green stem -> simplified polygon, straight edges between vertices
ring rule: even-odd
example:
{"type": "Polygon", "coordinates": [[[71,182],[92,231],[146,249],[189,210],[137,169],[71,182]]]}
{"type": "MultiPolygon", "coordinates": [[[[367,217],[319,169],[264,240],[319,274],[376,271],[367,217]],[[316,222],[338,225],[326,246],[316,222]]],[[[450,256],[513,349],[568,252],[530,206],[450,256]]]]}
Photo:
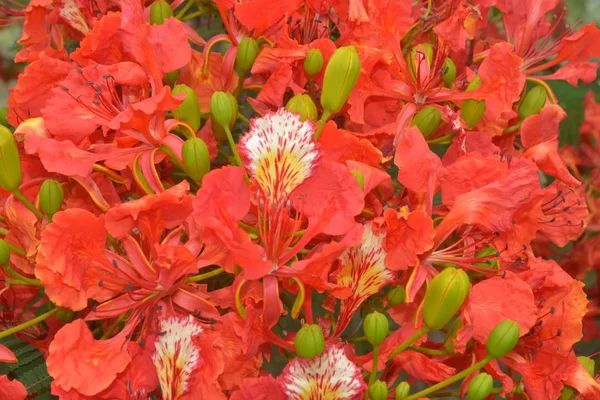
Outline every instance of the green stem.
{"type": "Polygon", "coordinates": [[[366,336],[362,336],[360,337],[349,338],[348,340],[345,340],[349,343],[354,343],[363,342],[367,341],[366,336]]]}
{"type": "Polygon", "coordinates": [[[214,270],[203,274],[196,275],[187,279],[186,278],[186,283],[189,283],[201,281],[218,275],[224,272],[224,268],[218,268],[214,270]]]}
{"type": "Polygon", "coordinates": [[[241,94],[243,90],[243,85],[246,73],[246,71],[240,70],[239,69],[237,73],[238,75],[238,83],[233,93],[234,96],[238,101],[239,104],[239,97],[241,94]]]}
{"type": "Polygon", "coordinates": [[[524,121],[519,121],[518,123],[510,127],[509,127],[503,131],[503,134],[511,133],[517,131],[521,126],[523,122],[524,121]]]}
{"type": "Polygon", "coordinates": [[[194,3],[196,1],[190,0],[188,0],[183,8],[176,14],[175,18],[180,20],[184,15],[191,7],[194,3]]]}
{"type": "Polygon", "coordinates": [[[379,352],[379,345],[375,345],[374,347],[373,345],[373,356],[372,367],[370,373],[369,381],[369,385],[373,384],[373,382],[375,382],[376,377],[378,368],[379,352]]]}
{"type": "Polygon", "coordinates": [[[194,18],[200,16],[204,15],[207,12],[203,10],[199,10],[201,11],[196,11],[192,13],[185,16],[182,20],[182,21],[186,21],[194,18]]]}
{"type": "Polygon", "coordinates": [[[421,338],[421,337],[429,332],[429,328],[425,326],[424,327],[417,331],[401,344],[388,356],[389,361],[390,360],[392,359],[401,352],[408,348],[410,346],[417,340],[421,338]]]}
{"type": "Polygon", "coordinates": [[[238,113],[238,118],[242,120],[244,122],[249,125],[250,124],[250,120],[243,115],[244,114],[238,113]]]}
{"type": "Polygon", "coordinates": [[[431,349],[418,346],[411,346],[410,349],[421,353],[424,354],[432,356],[447,356],[448,354],[446,351],[437,349],[431,349]]]}
{"type": "Polygon", "coordinates": [[[13,192],[12,192],[15,197],[19,200],[29,209],[35,214],[38,219],[43,219],[43,214],[27,199],[19,189],[17,189],[13,192]]]}
{"type": "Polygon", "coordinates": [[[238,224],[240,227],[249,233],[252,233],[258,235],[260,234],[260,231],[256,228],[245,223],[241,221],[239,221],[238,224]]]}
{"type": "Polygon", "coordinates": [[[51,310],[31,320],[25,322],[12,328],[0,332],[0,339],[2,339],[23,330],[43,321],[53,315],[57,313],[60,309],[59,307],[56,307],[51,310]]]}
{"type": "Polygon", "coordinates": [[[452,139],[456,136],[457,132],[458,131],[454,131],[437,139],[427,140],[427,144],[443,144],[452,139]]]}
{"type": "Polygon", "coordinates": [[[28,285],[37,286],[42,286],[40,280],[28,278],[20,274],[16,271],[7,265],[4,268],[8,274],[12,277],[16,279],[21,283],[28,285]]]}
{"type": "Polygon", "coordinates": [[[310,77],[308,78],[309,94],[314,103],[316,104],[316,101],[314,89],[314,81],[312,77],[310,77]]]}
{"type": "Polygon", "coordinates": [[[468,368],[453,376],[447,379],[425,389],[419,392],[405,398],[405,400],[414,400],[425,397],[428,397],[429,394],[448,386],[458,381],[472,373],[482,368],[493,359],[491,356],[487,355],[484,359],[468,368]]]}
{"type": "Polygon", "coordinates": [[[127,313],[125,313],[120,315],[104,334],[100,337],[101,340],[108,339],[112,334],[121,322],[127,317],[127,313]]]}
{"type": "Polygon", "coordinates": [[[322,115],[320,119],[317,123],[317,130],[314,136],[314,139],[317,140],[321,134],[324,125],[331,116],[330,112],[326,110],[324,110],[322,115]]]}
{"type": "Polygon", "coordinates": [[[226,133],[227,138],[236,162],[238,166],[242,167],[243,165],[241,161],[241,159],[237,150],[236,144],[234,140],[230,129],[229,126],[225,126],[223,127],[226,133]]]}
{"type": "MultiPolygon", "coordinates": [[[[461,392],[457,391],[448,391],[446,392],[441,392],[428,396],[431,398],[456,397],[459,397],[461,392]]],[[[512,393],[516,393],[514,394],[523,393],[523,388],[518,385],[517,385],[509,392],[512,393]]],[[[502,392],[503,388],[493,388],[490,394],[497,394],[502,392]]]]}

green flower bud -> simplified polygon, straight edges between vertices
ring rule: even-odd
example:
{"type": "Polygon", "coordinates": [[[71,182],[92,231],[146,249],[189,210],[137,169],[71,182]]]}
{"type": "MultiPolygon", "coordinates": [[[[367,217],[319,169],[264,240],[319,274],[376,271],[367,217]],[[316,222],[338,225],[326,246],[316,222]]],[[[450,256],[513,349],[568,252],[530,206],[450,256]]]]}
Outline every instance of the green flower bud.
{"type": "Polygon", "coordinates": [[[461,116],[467,125],[468,128],[471,129],[476,126],[483,116],[485,112],[486,107],[484,99],[479,101],[470,99],[464,101],[461,107],[461,116]]]}
{"type": "Polygon", "coordinates": [[[463,270],[449,267],[440,272],[431,282],[428,287],[423,302],[422,318],[426,326],[432,330],[436,330],[441,328],[449,322],[452,317],[456,314],[466,299],[470,289],[470,282],[468,276],[463,270]]]}
{"type": "Polygon", "coordinates": [[[18,189],[22,181],[22,177],[19,154],[15,140],[12,133],[5,126],[0,126],[0,187],[7,191],[12,192],[18,189]]]}
{"type": "Polygon", "coordinates": [[[405,59],[407,66],[409,72],[414,79],[416,79],[418,70],[420,65],[423,61],[423,57],[426,57],[426,61],[429,66],[433,58],[433,49],[430,43],[422,43],[412,48],[410,52],[405,56],[405,59]]]}
{"type": "Polygon", "coordinates": [[[446,338],[444,342],[444,347],[445,351],[449,354],[454,354],[455,350],[454,348],[454,344],[451,340],[456,338],[458,330],[462,327],[462,322],[460,318],[456,318],[451,325],[447,333],[446,338]]]}
{"type": "Polygon", "coordinates": [[[480,87],[482,83],[481,79],[479,75],[476,75],[474,79],[469,83],[466,89],[467,93],[469,91],[472,91],[480,87]]]}
{"type": "Polygon", "coordinates": [[[376,346],[380,344],[384,341],[387,336],[389,332],[389,322],[386,316],[376,311],[374,311],[366,316],[363,322],[363,330],[368,341],[371,345],[376,346]]]}
{"type": "Polygon", "coordinates": [[[404,302],[406,298],[406,291],[404,287],[404,286],[399,285],[395,285],[388,291],[387,296],[387,300],[389,305],[394,306],[398,305],[404,302]]]}
{"type": "Polygon", "coordinates": [[[519,324],[511,320],[507,319],[501,322],[493,328],[486,342],[486,348],[488,355],[494,358],[500,358],[504,356],[514,348],[518,341],[520,336],[520,329],[519,324]]]}
{"type": "Polygon", "coordinates": [[[51,219],[55,213],[57,213],[61,209],[64,198],[64,191],[62,185],[58,181],[50,179],[46,179],[42,184],[39,191],[39,204],[46,215],[51,219]]]}
{"type": "Polygon", "coordinates": [[[578,356],[577,358],[579,362],[589,374],[590,376],[594,377],[595,373],[595,361],[588,357],[584,356],[578,356]]]}
{"type": "Polygon", "coordinates": [[[325,349],[325,342],[323,333],[321,327],[316,324],[304,324],[298,332],[295,338],[295,343],[296,353],[300,358],[307,359],[312,359],[323,352],[325,349]]]}
{"type": "Polygon", "coordinates": [[[522,120],[532,115],[538,114],[541,110],[545,104],[547,96],[546,90],[541,86],[536,86],[526,94],[519,108],[518,113],[521,120],[522,120]]]}
{"type": "Polygon", "coordinates": [[[388,389],[386,383],[378,380],[369,385],[368,390],[369,400],[385,400],[387,397],[388,389]]]}
{"type": "Polygon", "coordinates": [[[0,266],[3,266],[8,264],[9,263],[11,250],[8,244],[5,240],[1,239],[0,240],[0,266]]]}
{"type": "Polygon", "coordinates": [[[441,113],[436,107],[432,106],[428,106],[420,110],[415,116],[412,121],[411,126],[416,125],[424,137],[427,138],[433,133],[437,130],[440,125],[441,121],[441,113]]]}
{"type": "Polygon", "coordinates": [[[237,119],[238,109],[237,101],[231,93],[219,92],[214,92],[211,99],[211,112],[213,123],[215,122],[223,127],[227,127],[231,128],[237,119]]]}
{"type": "Polygon", "coordinates": [[[74,321],[75,313],[70,309],[62,307],[58,307],[59,311],[57,312],[56,317],[60,322],[67,323],[74,321]]]}
{"type": "Polygon", "coordinates": [[[410,390],[410,384],[407,384],[409,383],[403,381],[397,386],[395,396],[396,400],[401,400],[409,396],[410,390]]]}
{"type": "Polygon", "coordinates": [[[351,170],[350,172],[353,174],[360,186],[362,191],[364,191],[364,177],[362,173],[356,170],[351,170]]]}
{"type": "Polygon", "coordinates": [[[293,113],[299,113],[301,122],[307,119],[316,122],[318,115],[317,109],[314,103],[309,95],[305,94],[297,94],[288,101],[286,108],[287,110],[293,113]]]}
{"type": "Polygon", "coordinates": [[[442,72],[442,78],[445,85],[445,86],[450,87],[453,85],[457,73],[455,64],[451,58],[446,58],[446,59],[443,65],[442,72]]]}
{"type": "Polygon", "coordinates": [[[210,170],[210,161],[209,150],[205,142],[201,138],[195,137],[185,141],[182,148],[182,157],[186,172],[194,181],[200,181],[210,170]]]}
{"type": "Polygon", "coordinates": [[[361,68],[358,54],[354,46],[339,47],[333,54],[330,59],[325,70],[321,100],[321,104],[323,108],[327,113],[332,114],[339,112],[347,100],[351,92],[359,77],[361,68]]]}
{"type": "Polygon", "coordinates": [[[169,72],[163,76],[163,82],[167,85],[172,85],[176,82],[179,77],[180,73],[179,69],[169,72]]]}
{"type": "Polygon", "coordinates": [[[152,3],[150,10],[150,23],[156,25],[162,25],[165,19],[167,19],[173,16],[173,11],[170,6],[166,1],[159,1],[152,3]]]}
{"type": "Polygon", "coordinates": [[[247,37],[240,42],[236,58],[236,64],[240,70],[245,71],[249,71],[253,64],[260,51],[257,41],[251,38],[247,37]]]}
{"type": "Polygon", "coordinates": [[[200,128],[200,124],[201,122],[199,105],[197,96],[193,89],[184,84],[179,84],[173,88],[172,92],[175,96],[184,92],[185,97],[182,103],[175,109],[172,112],[175,118],[188,124],[196,131],[200,128]]]}
{"type": "Polygon", "coordinates": [[[318,49],[310,49],[304,61],[304,69],[308,76],[314,76],[318,74],[322,69],[324,64],[324,60],[321,51],[318,49]]]}
{"type": "MultiPolygon", "coordinates": [[[[493,246],[488,246],[476,252],[475,258],[485,257],[498,254],[498,252],[493,246]]],[[[488,260],[484,262],[474,263],[474,265],[484,268],[495,269],[499,268],[498,260],[494,259],[492,260],[488,260]]]]}
{"type": "Polygon", "coordinates": [[[488,373],[482,372],[473,378],[470,383],[468,389],[468,400],[482,400],[491,394],[493,387],[493,379],[488,373]]]}

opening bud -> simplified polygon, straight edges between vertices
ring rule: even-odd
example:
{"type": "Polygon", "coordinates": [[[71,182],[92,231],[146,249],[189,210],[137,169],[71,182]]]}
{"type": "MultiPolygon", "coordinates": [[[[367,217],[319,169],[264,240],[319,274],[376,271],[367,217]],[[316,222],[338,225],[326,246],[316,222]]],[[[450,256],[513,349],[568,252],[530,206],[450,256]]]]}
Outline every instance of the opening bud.
{"type": "Polygon", "coordinates": [[[437,130],[440,125],[441,121],[441,113],[436,107],[432,106],[427,106],[419,111],[415,116],[412,121],[411,126],[416,125],[424,137],[427,138],[433,133],[437,130]]]}
{"type": "Polygon", "coordinates": [[[347,100],[360,74],[360,62],[357,51],[354,46],[345,46],[337,49],[330,58],[325,71],[321,99],[321,104],[323,108],[327,113],[332,114],[339,112],[347,100]]]}
{"type": "Polygon", "coordinates": [[[482,400],[491,394],[493,387],[493,378],[487,373],[483,372],[474,377],[470,383],[468,389],[468,400],[482,400]]]}
{"type": "Polygon", "coordinates": [[[16,143],[13,135],[8,128],[0,125],[0,187],[7,191],[12,192],[18,189],[22,181],[22,175],[19,155],[16,143]]]}
{"type": "Polygon", "coordinates": [[[10,248],[8,244],[5,240],[1,239],[0,240],[0,266],[3,266],[8,264],[10,259],[10,252],[11,252],[10,248]]]}
{"type": "Polygon", "coordinates": [[[470,289],[470,282],[466,273],[461,269],[449,267],[441,272],[432,280],[427,289],[423,303],[422,317],[426,326],[432,330],[436,330],[444,327],[458,311],[466,299],[470,289]]]}
{"type": "Polygon", "coordinates": [[[324,60],[321,51],[318,49],[310,49],[305,59],[304,64],[304,69],[308,76],[314,76],[321,72],[324,64],[324,60]]]}
{"type": "Polygon", "coordinates": [[[387,296],[387,300],[389,305],[394,306],[398,305],[404,302],[406,298],[406,291],[404,287],[404,286],[399,285],[395,285],[388,291],[387,296]]]}
{"type": "Polygon", "coordinates": [[[402,382],[397,386],[396,390],[395,395],[396,400],[401,400],[409,396],[410,390],[410,386],[411,385],[406,382],[402,382]]]}
{"type": "Polygon", "coordinates": [[[473,129],[482,118],[485,112],[486,107],[484,99],[479,101],[470,99],[464,101],[461,107],[461,116],[464,121],[469,129],[473,129]]]}
{"type": "Polygon", "coordinates": [[[199,182],[210,170],[210,159],[209,150],[205,142],[201,138],[195,137],[185,141],[182,147],[182,156],[183,162],[186,172],[194,181],[199,182]]]}
{"type": "Polygon", "coordinates": [[[383,400],[387,399],[388,389],[386,383],[379,380],[374,381],[376,382],[371,383],[368,387],[368,394],[370,400],[383,400]]]}
{"type": "Polygon", "coordinates": [[[46,179],[42,184],[39,191],[39,204],[46,215],[51,219],[61,209],[64,198],[64,191],[62,185],[58,181],[50,179],[46,179]]]}
{"type": "Polygon", "coordinates": [[[362,191],[364,191],[364,177],[362,173],[357,170],[351,170],[350,172],[353,174],[360,186],[362,191]]]}
{"type": "Polygon", "coordinates": [[[363,330],[365,334],[367,340],[371,345],[376,346],[380,344],[384,341],[387,336],[389,332],[389,323],[387,318],[384,314],[374,311],[366,316],[363,322],[363,330]]]}
{"type": "Polygon", "coordinates": [[[295,338],[295,343],[296,353],[300,358],[307,359],[313,359],[318,355],[322,354],[325,349],[325,342],[323,333],[321,327],[316,324],[304,324],[298,332],[295,338]]]}
{"type": "Polygon", "coordinates": [[[200,128],[201,121],[199,105],[197,96],[193,89],[184,84],[179,84],[174,87],[172,91],[173,95],[178,95],[184,92],[185,97],[182,103],[175,109],[172,112],[175,118],[188,124],[196,131],[200,128]]]}
{"type": "Polygon", "coordinates": [[[541,86],[536,86],[527,93],[524,98],[519,108],[518,112],[519,116],[522,120],[532,115],[538,114],[541,110],[545,104],[547,96],[546,90],[541,86]]]}
{"type": "Polygon", "coordinates": [[[248,71],[251,69],[254,62],[260,51],[257,41],[251,38],[247,37],[240,42],[236,58],[236,64],[240,70],[244,71],[248,71]]]}
{"type": "Polygon", "coordinates": [[[442,68],[442,77],[444,84],[448,87],[452,87],[453,84],[457,74],[456,67],[455,63],[450,58],[446,58],[442,68]]]}
{"type": "Polygon", "coordinates": [[[211,99],[211,112],[213,123],[215,122],[223,127],[227,127],[231,128],[237,119],[238,109],[237,101],[231,93],[219,92],[214,92],[211,99]]]}
{"type": "Polygon", "coordinates": [[[433,58],[433,49],[430,43],[422,43],[412,48],[410,52],[406,55],[405,59],[407,66],[409,72],[415,80],[417,76],[417,73],[421,68],[422,63],[426,63],[427,67],[429,67],[433,58]]]}
{"type": "Polygon", "coordinates": [[[507,319],[501,322],[493,328],[486,342],[486,348],[488,355],[494,358],[500,358],[504,356],[514,348],[518,341],[520,336],[520,329],[519,324],[511,320],[507,319]]]}
{"type": "Polygon", "coordinates": [[[297,94],[288,101],[286,108],[287,110],[293,113],[299,113],[301,122],[307,119],[316,122],[318,115],[317,109],[311,97],[307,94],[297,94]]]}
{"type": "Polygon", "coordinates": [[[156,25],[162,25],[165,20],[173,16],[173,11],[170,6],[166,1],[158,1],[153,3],[152,4],[150,10],[150,23],[156,25]]]}

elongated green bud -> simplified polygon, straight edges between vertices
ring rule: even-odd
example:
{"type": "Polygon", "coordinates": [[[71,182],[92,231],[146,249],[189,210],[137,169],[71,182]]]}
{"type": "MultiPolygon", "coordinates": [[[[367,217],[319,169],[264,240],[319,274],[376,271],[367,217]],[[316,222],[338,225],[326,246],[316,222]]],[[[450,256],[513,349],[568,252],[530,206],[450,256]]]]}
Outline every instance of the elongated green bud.
{"type": "Polygon", "coordinates": [[[1,239],[0,240],[0,266],[2,266],[7,265],[10,259],[10,255],[11,251],[9,246],[7,242],[5,240],[1,239]]]}
{"type": "Polygon", "coordinates": [[[360,74],[360,62],[357,51],[354,46],[339,47],[333,54],[330,59],[325,70],[321,100],[321,104],[324,110],[331,114],[339,112],[346,102],[360,74]]]}
{"type": "Polygon", "coordinates": [[[492,393],[493,385],[493,378],[488,373],[482,372],[473,378],[469,385],[468,390],[468,400],[483,400],[492,393]]]}
{"type": "Polygon", "coordinates": [[[22,175],[19,154],[15,140],[12,133],[5,126],[0,126],[0,187],[7,191],[12,192],[18,189],[22,181],[22,175]]]}
{"type": "Polygon", "coordinates": [[[539,114],[539,113],[545,104],[547,96],[546,90],[541,86],[536,86],[526,94],[520,106],[518,111],[520,119],[522,120],[532,115],[539,114]]]}
{"type": "Polygon", "coordinates": [[[466,299],[470,289],[470,282],[468,276],[463,270],[449,267],[441,272],[432,280],[427,289],[423,303],[422,317],[426,326],[432,330],[436,330],[444,327],[458,311],[466,299]]]}
{"type": "Polygon", "coordinates": [[[293,113],[299,113],[301,122],[307,119],[316,122],[318,115],[317,109],[314,103],[309,95],[305,94],[297,94],[288,101],[286,108],[287,110],[293,113]]]}
{"type": "Polygon", "coordinates": [[[468,129],[473,129],[482,118],[485,112],[486,107],[484,99],[479,101],[470,99],[464,101],[461,107],[461,116],[467,125],[468,129]]]}
{"type": "Polygon", "coordinates": [[[188,124],[196,131],[200,128],[201,121],[200,114],[200,110],[197,96],[192,88],[184,84],[178,84],[173,88],[172,92],[175,96],[184,92],[185,97],[182,103],[177,108],[173,110],[173,115],[175,118],[188,124]]]}
{"type": "Polygon", "coordinates": [[[405,59],[407,66],[409,72],[414,79],[416,79],[418,71],[422,62],[426,62],[429,66],[433,58],[433,49],[430,43],[422,43],[412,48],[410,52],[405,56],[405,59]]]}
{"type": "Polygon", "coordinates": [[[304,61],[304,69],[308,76],[314,76],[321,72],[324,64],[324,59],[320,50],[318,49],[310,49],[304,61]]]}
{"type": "Polygon", "coordinates": [[[196,138],[191,138],[185,141],[182,148],[182,157],[184,166],[187,174],[195,181],[200,181],[210,170],[210,159],[209,150],[205,142],[201,138],[195,137],[196,138]]]}
{"type": "Polygon", "coordinates": [[[377,380],[368,386],[368,394],[370,400],[385,400],[387,397],[388,389],[386,383],[379,380],[377,380]]]}
{"type": "Polygon", "coordinates": [[[150,10],[150,23],[156,25],[162,25],[165,19],[167,19],[173,16],[173,11],[170,6],[166,1],[159,1],[152,3],[150,10]]]}
{"type": "Polygon", "coordinates": [[[211,99],[211,113],[213,121],[224,127],[229,127],[231,128],[237,119],[238,109],[238,105],[236,99],[231,93],[219,92],[214,92],[211,99]]]}
{"type": "Polygon", "coordinates": [[[395,396],[396,400],[400,400],[404,399],[409,396],[410,390],[410,386],[411,385],[404,381],[398,385],[396,389],[395,396]]]}
{"type": "Polygon", "coordinates": [[[64,198],[64,191],[62,185],[58,181],[50,179],[46,179],[42,184],[39,191],[39,203],[42,209],[47,216],[52,219],[53,215],[61,209],[64,198]]]}
{"type": "Polygon", "coordinates": [[[457,73],[455,64],[451,58],[446,58],[446,59],[443,65],[442,72],[442,79],[446,87],[452,87],[453,84],[456,78],[457,73]]]}
{"type": "Polygon", "coordinates": [[[389,322],[386,316],[376,311],[374,311],[366,316],[363,323],[363,330],[368,341],[371,345],[376,346],[380,344],[384,341],[387,336],[389,332],[389,322]]]}
{"type": "Polygon", "coordinates": [[[504,356],[514,348],[518,341],[520,336],[520,329],[519,324],[511,320],[507,319],[499,323],[491,332],[486,342],[486,349],[489,355],[494,358],[500,358],[504,356]]]}
{"type": "Polygon", "coordinates": [[[251,69],[254,62],[260,51],[257,41],[249,37],[246,37],[240,42],[236,58],[236,63],[239,69],[243,71],[248,71],[251,69]]]}
{"type": "Polygon", "coordinates": [[[387,297],[388,304],[392,306],[396,306],[404,302],[406,298],[406,291],[404,287],[405,286],[398,285],[394,285],[388,292],[386,297],[387,297]]]}
{"type": "Polygon", "coordinates": [[[440,125],[441,121],[441,113],[436,107],[432,106],[428,106],[419,111],[412,120],[411,125],[412,126],[416,125],[424,137],[427,138],[433,133],[437,130],[440,125]]]}
{"type": "Polygon", "coordinates": [[[320,326],[316,324],[304,324],[298,332],[295,338],[295,342],[296,354],[301,358],[308,359],[312,359],[323,352],[325,348],[325,342],[322,330],[320,326]]]}

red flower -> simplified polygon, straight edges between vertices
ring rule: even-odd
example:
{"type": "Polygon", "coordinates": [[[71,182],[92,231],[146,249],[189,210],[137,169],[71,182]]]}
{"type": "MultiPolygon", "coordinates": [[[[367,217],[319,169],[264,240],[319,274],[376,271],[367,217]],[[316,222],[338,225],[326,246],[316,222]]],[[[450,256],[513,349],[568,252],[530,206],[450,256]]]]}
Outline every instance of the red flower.
{"type": "Polygon", "coordinates": [[[0,375],[0,396],[2,396],[2,399],[9,400],[25,400],[28,394],[26,389],[24,385],[20,382],[16,380],[9,380],[8,375],[0,375]]]}

